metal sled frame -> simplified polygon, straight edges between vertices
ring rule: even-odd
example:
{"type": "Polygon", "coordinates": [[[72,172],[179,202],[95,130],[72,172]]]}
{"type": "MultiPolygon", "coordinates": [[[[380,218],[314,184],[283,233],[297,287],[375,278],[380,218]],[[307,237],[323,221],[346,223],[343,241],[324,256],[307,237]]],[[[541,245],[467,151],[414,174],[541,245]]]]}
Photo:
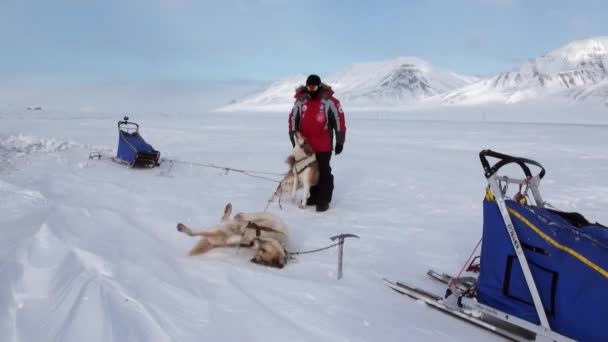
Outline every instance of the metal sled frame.
{"type": "Polygon", "coordinates": [[[127,133],[138,133],[139,131],[139,126],[137,123],[128,121],[129,119],[128,117],[124,117],[123,121],[119,121],[118,124],[118,129],[127,133]]]}
{"type": "Polygon", "coordinates": [[[560,342],[575,341],[552,330],[543,307],[538,290],[507,207],[506,200],[509,184],[515,184],[520,187],[516,200],[527,200],[527,193],[530,189],[536,206],[543,208],[545,204],[538,189],[541,180],[545,174],[545,169],[539,163],[529,159],[514,157],[489,150],[482,150],[479,155],[488,184],[487,196],[496,201],[516,255],[532,298],[540,324],[535,324],[487,305],[478,302],[476,296],[476,278],[467,276],[455,278],[449,275],[431,270],[427,273],[430,277],[448,286],[444,297],[403,282],[395,282],[384,278],[384,283],[389,287],[398,292],[425,303],[431,307],[502,336],[515,341],[555,341],[560,342]],[[497,175],[498,170],[509,164],[517,164],[523,171],[526,178],[520,179],[497,175]],[[539,167],[540,171],[537,175],[533,175],[529,166],[539,167]],[[488,156],[499,160],[492,165],[488,161],[488,156]],[[525,190],[522,195],[521,191],[525,186],[525,190]]]}
{"type": "Polygon", "coordinates": [[[571,341],[575,341],[548,329],[545,329],[539,326],[491,307],[478,303],[474,299],[462,296],[458,298],[458,306],[454,305],[440,296],[402,282],[393,282],[384,278],[384,283],[389,287],[398,292],[423,302],[431,307],[467,322],[471,323],[481,328],[514,341],[571,341]]]}
{"type": "Polygon", "coordinates": [[[536,206],[543,208],[545,204],[538,188],[541,180],[545,174],[545,169],[537,162],[528,159],[510,156],[489,150],[482,150],[479,156],[492,194],[497,204],[518,260],[524,275],[527,286],[531,294],[536,311],[540,321],[540,326],[482,304],[468,298],[462,298],[461,303],[465,309],[477,310],[506,323],[512,324],[535,333],[536,337],[535,341],[573,341],[573,340],[553,331],[550,326],[540,298],[539,293],[523,250],[509,213],[505,200],[506,193],[509,184],[515,184],[523,186],[528,186],[532,193],[536,206]],[[514,179],[496,174],[501,167],[512,163],[519,165],[526,175],[525,179],[514,179]],[[536,175],[532,175],[528,165],[534,165],[542,170],[536,175]],[[492,157],[500,160],[491,166],[486,157],[492,157]],[[501,187],[503,182],[505,186],[501,187]]]}

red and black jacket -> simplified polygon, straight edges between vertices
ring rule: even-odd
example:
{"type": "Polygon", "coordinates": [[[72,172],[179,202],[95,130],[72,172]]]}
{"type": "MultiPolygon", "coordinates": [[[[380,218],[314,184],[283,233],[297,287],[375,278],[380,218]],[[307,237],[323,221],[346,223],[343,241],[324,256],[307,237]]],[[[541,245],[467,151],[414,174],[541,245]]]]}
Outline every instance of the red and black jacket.
{"type": "Polygon", "coordinates": [[[319,95],[313,98],[307,93],[305,86],[301,86],[297,88],[294,98],[296,98],[293,108],[289,116],[289,133],[292,144],[295,144],[294,138],[295,132],[298,131],[306,138],[315,152],[328,152],[333,150],[333,137],[334,131],[336,136],[336,145],[344,144],[345,140],[346,128],[344,116],[339,100],[332,96],[334,93],[330,86],[322,83],[319,89],[319,95]]]}

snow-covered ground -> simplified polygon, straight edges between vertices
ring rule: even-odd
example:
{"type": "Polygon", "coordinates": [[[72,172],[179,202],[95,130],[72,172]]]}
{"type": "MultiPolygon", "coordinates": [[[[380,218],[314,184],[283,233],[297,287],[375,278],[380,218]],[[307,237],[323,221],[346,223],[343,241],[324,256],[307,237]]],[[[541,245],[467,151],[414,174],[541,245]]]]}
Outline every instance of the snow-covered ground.
{"type": "MultiPolygon", "coordinates": [[[[217,223],[227,202],[232,202],[235,211],[263,211],[277,183],[211,168],[167,162],[155,169],[132,169],[107,161],[89,161],[88,152],[99,151],[112,155],[117,147],[116,123],[124,113],[29,111],[0,107],[0,341],[332,341],[500,341],[499,337],[437,312],[383,286],[382,277],[405,280],[442,294],[442,288],[424,275],[428,267],[456,274],[481,235],[481,208],[485,183],[477,152],[486,148],[539,160],[548,170],[541,189],[546,200],[560,209],[581,211],[590,221],[608,222],[608,152],[606,148],[606,106],[592,110],[574,106],[528,108],[513,106],[476,108],[457,107],[405,113],[346,112],[348,131],[344,152],[332,159],[336,186],[331,210],[320,214],[309,208],[302,210],[285,198],[282,211],[276,204],[268,208],[289,224],[292,250],[310,250],[330,244],[329,237],[341,233],[355,233],[362,239],[346,241],[343,279],[336,281],[337,249],[301,256],[281,270],[251,264],[249,250],[218,249],[197,257],[186,256],[195,240],[175,230],[178,221],[198,228],[217,223]]],[[[146,140],[170,159],[273,172],[284,172],[283,161],[291,148],[286,131],[288,107],[284,113],[266,113],[132,114],[146,140]]]]}
{"type": "Polygon", "coordinates": [[[242,97],[256,93],[267,87],[270,82],[264,81],[234,81],[184,80],[92,81],[22,80],[0,79],[0,115],[4,112],[13,114],[29,108],[33,111],[37,107],[63,117],[83,116],[78,114],[94,115],[97,113],[121,111],[117,114],[146,113],[196,114],[233,102],[242,97]]]}

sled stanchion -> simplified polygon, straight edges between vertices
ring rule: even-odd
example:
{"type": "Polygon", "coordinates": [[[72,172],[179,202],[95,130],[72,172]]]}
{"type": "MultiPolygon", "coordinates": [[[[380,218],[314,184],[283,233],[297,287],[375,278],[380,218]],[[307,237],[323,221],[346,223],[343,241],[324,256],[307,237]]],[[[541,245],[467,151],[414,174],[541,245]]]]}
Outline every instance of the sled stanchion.
{"type": "Polygon", "coordinates": [[[353,237],[354,238],[360,238],[356,235],[352,234],[341,234],[332,237],[330,238],[333,242],[334,241],[338,238],[338,245],[339,249],[338,256],[338,269],[337,278],[338,280],[342,278],[343,253],[343,249],[345,238],[353,237]]]}

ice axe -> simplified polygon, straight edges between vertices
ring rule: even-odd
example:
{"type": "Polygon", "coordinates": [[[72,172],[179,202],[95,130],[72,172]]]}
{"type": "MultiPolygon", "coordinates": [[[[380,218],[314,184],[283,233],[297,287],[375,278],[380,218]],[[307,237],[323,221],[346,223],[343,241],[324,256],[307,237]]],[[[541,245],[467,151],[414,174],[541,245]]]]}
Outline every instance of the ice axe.
{"type": "Polygon", "coordinates": [[[350,237],[355,238],[360,238],[356,235],[352,234],[340,234],[329,238],[333,241],[337,240],[338,238],[338,242],[337,244],[339,248],[338,257],[338,271],[337,278],[338,280],[342,278],[342,274],[343,254],[343,248],[345,239],[350,237]]]}

